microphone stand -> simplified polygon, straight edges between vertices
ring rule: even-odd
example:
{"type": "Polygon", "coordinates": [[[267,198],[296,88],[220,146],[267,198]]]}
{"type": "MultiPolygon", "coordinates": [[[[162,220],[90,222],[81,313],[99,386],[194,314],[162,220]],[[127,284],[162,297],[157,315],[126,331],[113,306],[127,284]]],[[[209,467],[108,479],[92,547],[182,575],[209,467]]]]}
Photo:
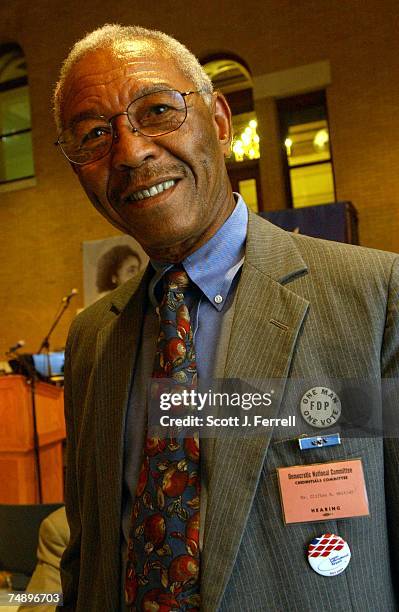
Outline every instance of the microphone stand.
{"type": "Polygon", "coordinates": [[[71,300],[73,296],[77,294],[75,290],[66,297],[62,298],[62,302],[61,309],[57,310],[55,318],[48,332],[44,338],[36,354],[41,354],[45,350],[47,356],[47,360],[48,366],[47,368],[48,378],[51,378],[50,348],[50,337],[52,333],[55,329],[63,315],[68,308],[71,300]]]}
{"type": "Polygon", "coordinates": [[[42,478],[41,473],[40,450],[37,423],[36,400],[36,389],[37,375],[34,367],[30,361],[29,358],[18,354],[17,357],[27,371],[29,375],[27,382],[30,386],[31,392],[31,404],[33,423],[33,437],[34,455],[35,469],[37,476],[38,494],[39,504],[43,503],[42,478]]]}
{"type": "MultiPolygon", "coordinates": [[[[42,477],[41,472],[40,449],[37,422],[36,399],[36,383],[38,379],[36,371],[34,367],[30,362],[29,359],[21,355],[16,355],[26,369],[29,375],[28,381],[27,381],[31,388],[31,403],[33,422],[33,434],[35,466],[37,477],[39,504],[43,503],[42,477]]],[[[62,308],[57,313],[55,319],[48,332],[41,344],[38,353],[39,354],[45,349],[46,349],[48,360],[48,372],[50,377],[50,371],[49,340],[52,333],[69,305],[71,299],[75,293],[72,293],[62,300],[62,308]]]]}

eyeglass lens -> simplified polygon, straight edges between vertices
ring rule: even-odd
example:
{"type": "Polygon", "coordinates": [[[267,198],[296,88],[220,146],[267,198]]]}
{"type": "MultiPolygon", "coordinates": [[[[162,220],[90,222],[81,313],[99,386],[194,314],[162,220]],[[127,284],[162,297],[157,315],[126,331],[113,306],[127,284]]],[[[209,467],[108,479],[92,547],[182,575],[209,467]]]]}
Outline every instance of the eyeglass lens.
{"type": "MultiPolygon", "coordinates": [[[[127,109],[126,113],[132,126],[140,133],[147,136],[159,136],[174,131],[180,127],[186,118],[187,112],[184,96],[179,91],[166,90],[147,94],[131,102],[127,109]]],[[[69,160],[78,164],[82,164],[97,160],[107,155],[112,146],[113,136],[112,124],[105,117],[90,116],[76,122],[70,127],[62,132],[59,142],[64,153],[69,160]]]]}

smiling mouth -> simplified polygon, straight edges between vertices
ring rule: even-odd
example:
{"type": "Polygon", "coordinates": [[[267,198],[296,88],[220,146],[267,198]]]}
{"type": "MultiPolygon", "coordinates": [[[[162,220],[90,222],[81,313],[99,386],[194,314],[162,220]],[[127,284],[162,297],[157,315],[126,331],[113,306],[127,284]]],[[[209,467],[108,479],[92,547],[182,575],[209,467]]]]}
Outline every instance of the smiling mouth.
{"type": "Polygon", "coordinates": [[[135,191],[125,198],[125,203],[147,199],[157,195],[173,187],[177,182],[177,180],[171,180],[164,181],[147,188],[135,191]]]}

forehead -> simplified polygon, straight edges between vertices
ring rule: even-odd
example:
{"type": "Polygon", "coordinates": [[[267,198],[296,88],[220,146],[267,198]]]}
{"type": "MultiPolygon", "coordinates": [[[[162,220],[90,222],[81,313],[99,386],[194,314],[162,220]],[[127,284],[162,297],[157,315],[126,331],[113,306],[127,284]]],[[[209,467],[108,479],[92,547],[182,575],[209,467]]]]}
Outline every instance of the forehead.
{"type": "Polygon", "coordinates": [[[71,69],[65,81],[63,94],[62,119],[67,122],[71,120],[74,114],[87,111],[92,111],[102,114],[114,113],[125,109],[127,104],[133,99],[153,89],[168,87],[183,90],[193,89],[193,83],[185,76],[177,65],[175,60],[161,47],[152,41],[144,40],[134,40],[120,45],[115,48],[96,49],[85,54],[71,69]]]}
{"type": "Polygon", "coordinates": [[[123,260],[122,265],[128,265],[137,264],[139,260],[138,261],[138,256],[132,254],[130,255],[129,255],[123,260]]]}

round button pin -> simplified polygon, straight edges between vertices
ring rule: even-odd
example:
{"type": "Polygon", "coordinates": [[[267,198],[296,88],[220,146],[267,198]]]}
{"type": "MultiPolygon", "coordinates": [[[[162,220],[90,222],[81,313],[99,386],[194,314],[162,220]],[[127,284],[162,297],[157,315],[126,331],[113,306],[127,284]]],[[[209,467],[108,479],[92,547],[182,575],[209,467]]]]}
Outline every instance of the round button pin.
{"type": "Polygon", "coordinates": [[[307,423],[318,428],[326,428],[335,424],[341,416],[341,402],[337,394],[332,390],[327,387],[318,386],[312,388],[305,392],[300,401],[300,408],[302,416],[307,423]]]}
{"type": "Polygon", "coordinates": [[[351,553],[348,543],[342,538],[334,534],[326,533],[312,540],[308,547],[308,560],[310,565],[315,572],[323,576],[335,576],[341,574],[347,567],[351,558],[351,553]]]}

